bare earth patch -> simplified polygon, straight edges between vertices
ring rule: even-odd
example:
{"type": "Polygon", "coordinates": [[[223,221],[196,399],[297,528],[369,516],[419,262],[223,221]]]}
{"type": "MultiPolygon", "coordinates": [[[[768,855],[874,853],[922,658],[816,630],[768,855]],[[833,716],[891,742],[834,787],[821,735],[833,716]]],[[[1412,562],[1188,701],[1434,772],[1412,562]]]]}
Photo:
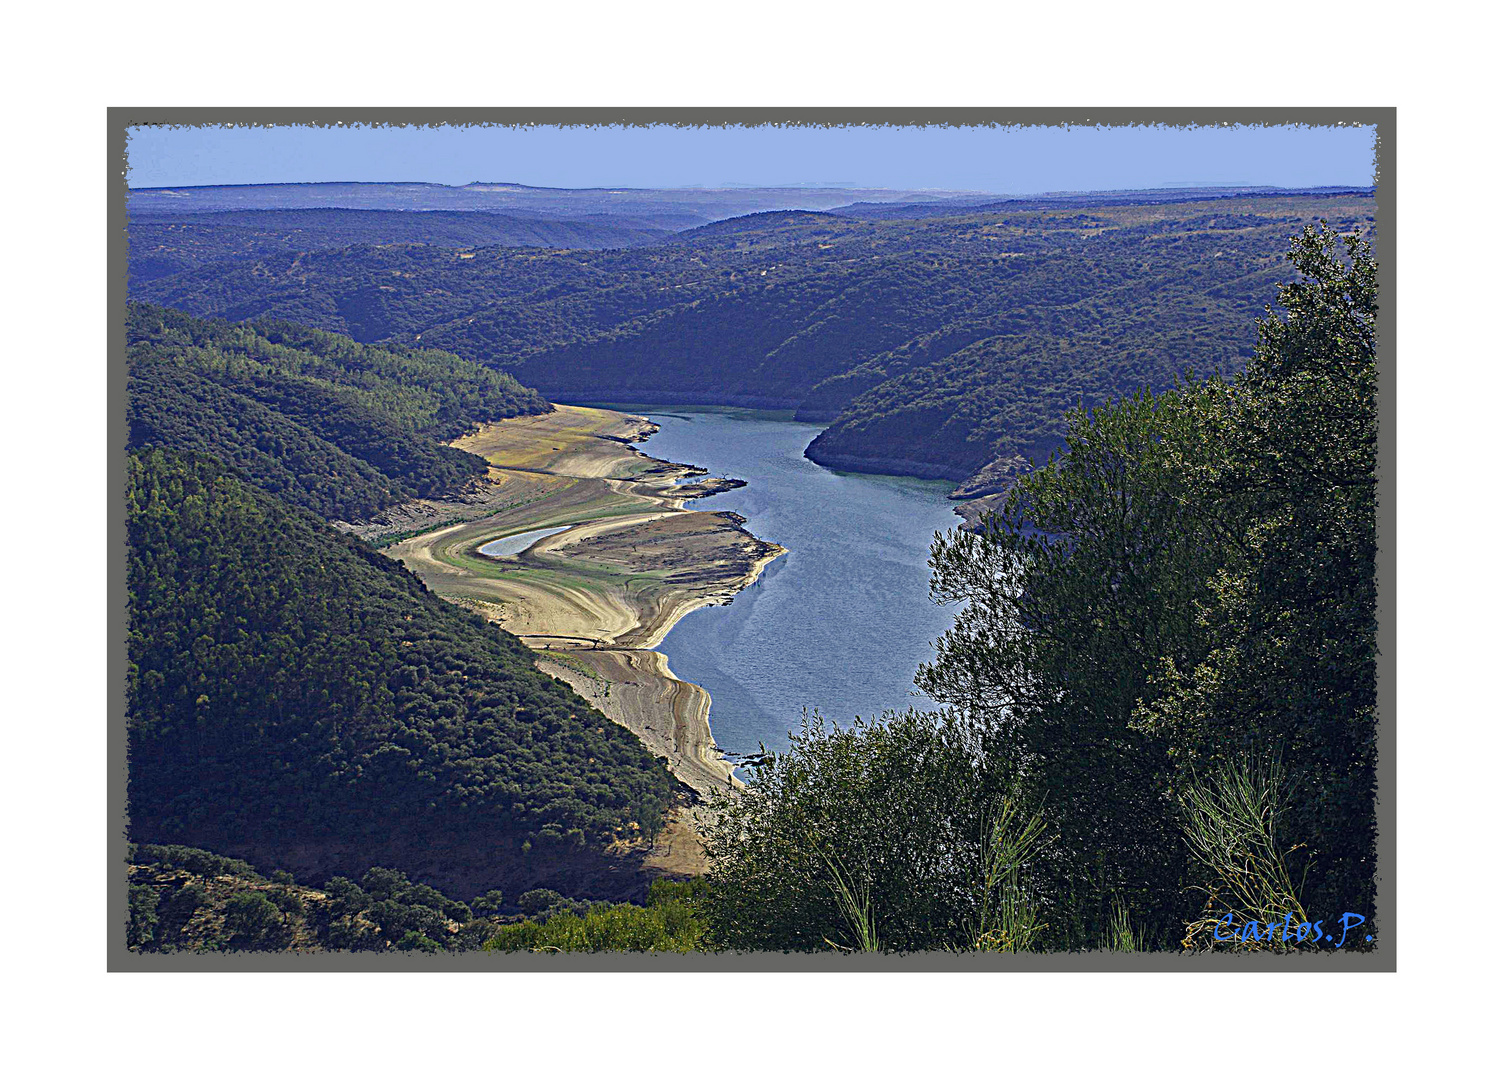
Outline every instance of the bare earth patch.
{"type": "MultiPolygon", "coordinates": [[[[700,469],[652,459],[630,445],[657,430],[649,420],[606,410],[558,405],[552,413],[494,423],[452,444],[485,457],[492,467],[487,481],[459,499],[420,501],[391,512],[382,522],[348,528],[380,543],[439,595],[477,611],[539,650],[539,669],[567,682],[607,716],[630,729],[700,796],[741,786],[713,741],[708,720],[710,700],[704,689],[676,678],[655,647],[683,614],[707,604],[727,603],[785,550],[745,532],[743,519],[733,513],[691,511],[686,502],[738,486],[741,480],[705,477],[700,469]],[[563,528],[513,555],[490,556],[479,551],[493,540],[548,528],[563,528]]],[[[644,864],[668,873],[703,873],[705,857],[694,828],[702,808],[673,813],[644,864]]]]}

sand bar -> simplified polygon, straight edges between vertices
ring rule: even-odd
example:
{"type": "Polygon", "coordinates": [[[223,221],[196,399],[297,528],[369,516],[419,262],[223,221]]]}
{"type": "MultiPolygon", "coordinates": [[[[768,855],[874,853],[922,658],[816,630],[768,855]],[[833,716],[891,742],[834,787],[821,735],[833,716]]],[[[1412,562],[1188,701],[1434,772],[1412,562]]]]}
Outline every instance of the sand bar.
{"type": "Polygon", "coordinates": [[[394,537],[386,549],[444,598],[477,610],[540,651],[539,668],[569,683],[607,716],[635,732],[689,786],[702,795],[740,785],[715,746],[709,725],[710,697],[702,688],[675,678],[663,654],[652,651],[682,616],[705,605],[727,603],[785,549],[752,536],[735,513],[689,510],[694,499],[740,485],[738,480],[705,477],[701,469],[655,460],[631,446],[657,429],[648,419],[606,410],[557,405],[553,413],[492,423],[452,444],[485,457],[492,468],[486,482],[457,500],[416,502],[363,529],[369,538],[394,537]],[[498,539],[525,535],[532,540],[524,549],[494,557],[481,551],[498,539]]]}

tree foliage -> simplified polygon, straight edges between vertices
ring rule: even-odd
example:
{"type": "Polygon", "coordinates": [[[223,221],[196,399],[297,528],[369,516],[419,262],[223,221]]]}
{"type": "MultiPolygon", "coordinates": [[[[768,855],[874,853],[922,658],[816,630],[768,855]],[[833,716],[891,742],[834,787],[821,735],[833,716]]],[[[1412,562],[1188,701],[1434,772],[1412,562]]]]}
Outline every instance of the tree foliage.
{"type": "Polygon", "coordinates": [[[1293,788],[1285,827],[1306,844],[1300,863],[1314,905],[1369,903],[1373,894],[1373,790],[1376,760],[1376,455],[1377,449],[1376,268],[1367,245],[1356,238],[1308,228],[1292,247],[1291,262],[1303,277],[1279,291],[1283,317],[1271,312],[1260,324],[1259,347],[1217,431],[1221,451],[1188,468],[1197,500],[1225,534],[1223,562],[1196,608],[1207,646],[1194,662],[1168,656],[1136,719],[1136,727],[1168,737],[1181,768],[1275,753],[1286,763],[1293,788]]]}
{"type": "Polygon", "coordinates": [[[215,456],[262,489],[332,519],[361,520],[402,499],[445,495],[486,474],[485,460],[442,444],[486,421],[549,410],[547,402],[506,375],[436,350],[363,346],[341,336],[283,322],[237,325],[137,303],[130,306],[127,326],[130,445],[199,452],[215,456]]]}
{"type": "Polygon", "coordinates": [[[1019,483],[980,536],[957,533],[937,542],[932,557],[936,598],[963,606],[918,683],[930,695],[992,718],[989,750],[996,764],[1023,778],[1059,826],[1050,891],[1057,896],[1087,881],[1100,911],[1114,894],[1127,897],[1131,907],[1170,915],[1156,931],[1168,935],[1193,876],[1179,839],[1183,820],[1174,797],[1196,767],[1274,754],[1291,766],[1293,788],[1285,828],[1304,842],[1296,875],[1308,883],[1307,905],[1359,905],[1372,899],[1375,604],[1373,262],[1365,244],[1310,228],[1292,244],[1291,261],[1304,277],[1279,291],[1284,315],[1267,314],[1247,373],[1234,380],[1186,384],[1167,394],[1138,396],[1073,418],[1065,454],[1019,483]]]}
{"type": "Polygon", "coordinates": [[[707,845],[715,860],[705,907],[714,947],[738,950],[861,950],[875,938],[885,950],[908,951],[962,947],[974,941],[988,905],[988,853],[999,799],[1006,794],[981,772],[972,734],[951,718],[911,711],[841,729],[808,715],[787,752],[765,757],[754,769],[751,785],[740,797],[723,799],[707,845]]]}

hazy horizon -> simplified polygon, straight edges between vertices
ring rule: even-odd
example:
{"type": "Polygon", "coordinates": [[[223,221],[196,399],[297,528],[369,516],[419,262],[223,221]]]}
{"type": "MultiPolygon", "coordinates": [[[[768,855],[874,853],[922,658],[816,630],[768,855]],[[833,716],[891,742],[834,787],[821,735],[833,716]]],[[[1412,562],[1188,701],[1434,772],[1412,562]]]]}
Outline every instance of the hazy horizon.
{"type": "Polygon", "coordinates": [[[442,187],[457,190],[473,186],[502,186],[551,191],[710,191],[757,190],[904,191],[918,193],[942,193],[955,196],[978,195],[1009,197],[1031,197],[1143,191],[1262,188],[1293,191],[1321,188],[1363,188],[1372,186],[1372,182],[1352,184],[1312,184],[1288,186],[1230,181],[1172,182],[1135,188],[1081,188],[1026,192],[937,188],[893,188],[875,184],[820,182],[793,182],[757,184],[728,181],[715,184],[690,184],[656,187],[645,187],[623,184],[594,185],[586,187],[564,187],[526,184],[507,180],[480,180],[459,184],[446,184],[436,181],[401,179],[371,180],[348,180],[273,180],[242,183],[166,184],[146,186],[128,185],[130,191],[175,190],[214,187],[330,186],[347,185],[416,185],[442,187]]]}
{"type": "Polygon", "coordinates": [[[480,182],[557,189],[715,190],[729,188],[846,188],[1012,195],[1189,187],[1360,187],[1372,185],[1374,130],[1370,127],[1265,126],[969,127],[672,127],[341,126],[281,126],[272,127],[142,126],[128,129],[131,189],[325,183],[422,183],[458,187],[480,182]]]}

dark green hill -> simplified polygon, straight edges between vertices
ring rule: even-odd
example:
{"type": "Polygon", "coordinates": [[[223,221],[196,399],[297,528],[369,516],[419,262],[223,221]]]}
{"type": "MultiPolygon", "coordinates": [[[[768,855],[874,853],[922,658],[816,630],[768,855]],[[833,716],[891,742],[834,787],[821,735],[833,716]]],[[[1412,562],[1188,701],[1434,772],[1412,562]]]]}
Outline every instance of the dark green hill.
{"type": "Polygon", "coordinates": [[[790,210],[772,210],[748,214],[715,222],[682,232],[679,236],[680,242],[691,242],[706,238],[736,236],[755,236],[763,238],[779,230],[815,227],[834,220],[830,214],[816,211],[790,210]]]}
{"type": "Polygon", "coordinates": [[[625,897],[642,886],[629,860],[607,857],[608,846],[652,830],[679,786],[634,736],[594,711],[565,685],[535,671],[532,654],[514,638],[431,594],[404,568],[302,511],[246,485],[211,458],[153,450],[131,455],[127,492],[129,555],[128,710],[131,838],[139,843],[190,844],[317,879],[388,865],[464,895],[544,884],[574,896],[625,897]]]}
{"type": "Polygon", "coordinates": [[[423,331],[445,323],[471,318],[489,305],[521,299],[546,300],[582,290],[597,291],[617,284],[615,268],[635,262],[628,253],[549,252],[515,248],[486,248],[471,252],[423,244],[370,245],[224,261],[132,287],[132,296],[194,314],[235,320],[274,318],[351,336],[362,343],[388,339],[416,340],[423,331]]]}
{"type": "Polygon", "coordinates": [[[275,315],[349,333],[362,340],[422,342],[512,373],[551,399],[743,404],[796,408],[801,419],[834,423],[809,451],[814,460],[846,468],[965,478],[991,463],[1044,454],[1061,444],[1064,407],[1169,386],[1184,371],[1233,373],[1252,354],[1254,320],[1280,278],[1288,236],[1320,217],[1343,229],[1371,229],[1372,199],[1368,193],[1256,193],[1202,198],[1183,192],[1007,202],[936,217],[868,221],[829,213],[773,212],[719,222],[657,246],[626,251],[548,252],[493,248],[462,254],[429,247],[364,247],[216,265],[146,284],[141,295],[186,310],[235,318],[275,315]]]}
{"type": "Polygon", "coordinates": [[[407,496],[410,490],[280,413],[179,365],[144,359],[132,364],[129,377],[130,444],[134,447],[166,447],[216,456],[263,490],[333,520],[360,521],[407,496]]]}
{"type": "Polygon", "coordinates": [[[484,460],[442,444],[485,421],[548,410],[548,404],[510,376],[439,351],[401,346],[365,347],[343,337],[283,322],[237,325],[138,303],[131,305],[127,325],[131,447],[153,446],[206,453],[228,464],[260,488],[330,519],[361,520],[402,499],[445,494],[486,473],[484,460]]]}

